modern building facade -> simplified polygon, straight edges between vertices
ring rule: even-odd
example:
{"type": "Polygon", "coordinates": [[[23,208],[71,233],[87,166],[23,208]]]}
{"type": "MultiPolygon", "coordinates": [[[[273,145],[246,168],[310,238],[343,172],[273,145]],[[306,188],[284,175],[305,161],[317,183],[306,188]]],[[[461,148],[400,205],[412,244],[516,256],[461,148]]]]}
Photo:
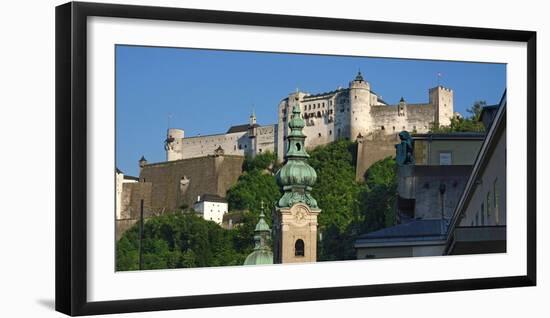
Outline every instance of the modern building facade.
{"type": "Polygon", "coordinates": [[[477,159],[463,194],[460,199],[450,224],[445,254],[501,253],[506,252],[506,127],[506,95],[504,95],[492,120],[487,122],[489,128],[485,142],[482,146],[480,154],[477,159]]]}
{"type": "Polygon", "coordinates": [[[360,236],[355,243],[358,258],[376,258],[442,255],[445,249],[446,239],[449,224],[459,199],[463,192],[484,139],[485,133],[448,133],[444,134],[413,134],[410,138],[410,143],[402,142],[411,145],[410,159],[404,164],[397,164],[397,176],[398,182],[396,204],[396,225],[360,236]]]}

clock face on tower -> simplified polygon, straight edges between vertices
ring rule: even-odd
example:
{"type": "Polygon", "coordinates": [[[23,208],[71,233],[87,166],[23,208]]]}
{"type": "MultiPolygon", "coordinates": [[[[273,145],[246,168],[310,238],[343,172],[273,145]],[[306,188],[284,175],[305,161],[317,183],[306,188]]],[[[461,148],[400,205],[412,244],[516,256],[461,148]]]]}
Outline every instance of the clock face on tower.
{"type": "Polygon", "coordinates": [[[308,212],[306,208],[302,206],[296,206],[294,212],[294,220],[296,224],[301,225],[306,223],[307,219],[308,212]]]}

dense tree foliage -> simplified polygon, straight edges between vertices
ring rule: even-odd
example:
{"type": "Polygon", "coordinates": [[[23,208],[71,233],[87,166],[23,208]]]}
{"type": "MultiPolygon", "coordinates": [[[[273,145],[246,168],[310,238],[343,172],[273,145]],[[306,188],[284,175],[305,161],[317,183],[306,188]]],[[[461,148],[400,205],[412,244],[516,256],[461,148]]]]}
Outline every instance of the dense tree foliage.
{"type": "Polygon", "coordinates": [[[309,162],[315,169],[318,175],[318,180],[313,189],[313,195],[317,199],[322,211],[319,217],[319,228],[320,238],[318,246],[319,260],[343,260],[356,258],[353,243],[358,234],[379,229],[393,224],[394,218],[394,204],[396,192],[396,185],[395,162],[392,158],[387,158],[372,165],[366,173],[363,181],[357,182],[355,178],[356,154],[356,144],[346,140],[341,140],[324,146],[318,147],[310,152],[311,157],[309,162]]]}
{"type": "Polygon", "coordinates": [[[440,126],[436,124],[432,124],[430,131],[436,133],[461,132],[482,132],[486,130],[481,121],[479,121],[482,108],[487,105],[485,101],[476,101],[467,111],[470,115],[467,117],[455,117],[451,118],[451,122],[449,126],[440,126]]]}
{"type": "Polygon", "coordinates": [[[357,199],[361,188],[360,184],[355,181],[355,160],[356,144],[346,140],[341,140],[336,142],[315,148],[310,153],[309,164],[315,169],[318,177],[317,181],[313,188],[312,194],[317,200],[322,212],[319,217],[319,223],[323,226],[335,226],[340,231],[344,231],[351,222],[355,219],[358,201],[357,199]]]}
{"type": "Polygon", "coordinates": [[[360,221],[359,231],[364,233],[377,230],[386,227],[391,226],[395,224],[395,202],[397,194],[397,185],[396,166],[395,159],[388,157],[383,160],[377,162],[369,168],[365,174],[365,184],[366,186],[361,194],[361,213],[362,217],[360,221]]]}
{"type": "MultiPolygon", "coordinates": [[[[231,265],[242,265],[245,258],[251,251],[253,247],[252,237],[247,237],[246,242],[242,238],[242,232],[245,228],[237,228],[229,230],[224,229],[214,222],[205,220],[193,213],[175,213],[150,218],[144,224],[142,246],[143,260],[142,269],[156,269],[216,266],[231,265]]],[[[139,270],[139,224],[137,224],[127,231],[117,243],[116,252],[116,270],[139,270]]]]}
{"type": "Polygon", "coordinates": [[[266,209],[267,220],[270,225],[270,212],[272,207],[282,194],[275,180],[274,175],[278,166],[277,159],[275,155],[268,151],[253,158],[247,157],[243,165],[243,173],[239,178],[236,184],[228,190],[226,198],[229,204],[229,210],[246,210],[257,216],[259,213],[262,200],[266,209]]]}
{"type": "Polygon", "coordinates": [[[261,170],[273,173],[277,171],[281,164],[277,161],[277,157],[273,152],[266,151],[265,153],[259,154],[254,157],[247,156],[243,164],[243,171],[261,170]]]}

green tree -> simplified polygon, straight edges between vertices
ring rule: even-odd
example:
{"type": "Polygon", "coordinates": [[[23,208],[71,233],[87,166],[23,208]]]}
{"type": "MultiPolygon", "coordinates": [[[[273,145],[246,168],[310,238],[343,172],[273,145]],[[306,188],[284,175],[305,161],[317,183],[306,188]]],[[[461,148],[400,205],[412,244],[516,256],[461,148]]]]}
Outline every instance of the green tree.
{"type": "Polygon", "coordinates": [[[464,132],[481,132],[485,131],[484,125],[479,121],[481,112],[483,107],[487,105],[485,101],[476,101],[467,111],[470,115],[467,117],[455,117],[451,118],[451,122],[449,126],[440,126],[434,123],[429,130],[434,133],[464,132]]]}
{"type": "MultiPolygon", "coordinates": [[[[226,230],[214,222],[205,220],[193,213],[174,213],[150,218],[144,223],[142,248],[143,258],[143,269],[156,269],[237,265],[241,265],[246,257],[253,247],[252,236],[248,238],[248,245],[241,242],[238,229],[226,230]]],[[[139,224],[137,224],[123,234],[116,246],[116,269],[120,271],[139,269],[139,224]]]]}
{"type": "Polygon", "coordinates": [[[318,220],[319,228],[318,258],[323,261],[330,260],[354,259],[352,227],[358,221],[359,197],[363,184],[356,182],[355,175],[356,144],[346,140],[341,140],[336,142],[315,148],[310,153],[309,164],[316,170],[318,178],[316,183],[313,187],[312,194],[317,200],[322,210],[318,220]]]}
{"type": "MultiPolygon", "coordinates": [[[[274,178],[274,173],[279,166],[276,156],[272,152],[268,152],[252,157],[247,157],[243,164],[243,173],[239,178],[236,184],[229,189],[226,196],[229,206],[229,211],[242,210],[247,210],[255,216],[259,215],[261,204],[263,201],[268,223],[271,224],[270,212],[273,206],[282,194],[274,178]]],[[[254,218],[246,219],[246,220],[254,221],[254,218]]]]}
{"type": "Polygon", "coordinates": [[[397,180],[395,159],[388,157],[373,164],[365,173],[365,182],[366,186],[361,193],[361,202],[360,207],[362,216],[359,228],[361,232],[368,232],[391,226],[395,224],[395,203],[397,195],[397,180]]]}
{"type": "Polygon", "coordinates": [[[280,165],[275,154],[267,150],[266,152],[259,154],[254,157],[248,156],[245,159],[243,163],[243,171],[247,172],[255,170],[264,170],[273,173],[277,171],[280,165]]]}

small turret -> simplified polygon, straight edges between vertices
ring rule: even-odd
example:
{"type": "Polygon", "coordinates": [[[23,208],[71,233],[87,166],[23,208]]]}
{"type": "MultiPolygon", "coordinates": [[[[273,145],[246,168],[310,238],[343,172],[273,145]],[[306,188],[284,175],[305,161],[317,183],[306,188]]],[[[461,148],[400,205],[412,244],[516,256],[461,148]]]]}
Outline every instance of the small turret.
{"type": "Polygon", "coordinates": [[[261,204],[261,208],[258,222],[255,228],[254,235],[255,246],[253,252],[247,256],[244,262],[244,265],[252,265],[269,264],[273,264],[273,254],[269,246],[269,241],[271,237],[271,231],[266,221],[265,222],[264,205],[262,200],[261,204]]]}
{"type": "Polygon", "coordinates": [[[253,109],[252,113],[249,118],[249,125],[252,126],[256,125],[256,117],[255,112],[253,109]]]}
{"type": "Polygon", "coordinates": [[[402,96],[401,98],[398,105],[398,116],[405,116],[406,114],[406,105],[407,105],[405,100],[402,96]]]}
{"type": "Polygon", "coordinates": [[[142,156],[139,161],[139,165],[140,169],[144,167],[148,163],[144,156],[142,156]]]}
{"type": "Polygon", "coordinates": [[[248,135],[249,140],[250,138],[250,148],[248,154],[252,156],[253,157],[257,154],[258,148],[257,141],[256,136],[257,138],[257,129],[258,125],[257,125],[255,112],[253,109],[253,111],[249,118],[248,135]]]}
{"type": "Polygon", "coordinates": [[[355,78],[349,83],[349,87],[352,88],[360,88],[370,90],[370,84],[364,80],[363,76],[360,70],[359,70],[355,78]]]}

